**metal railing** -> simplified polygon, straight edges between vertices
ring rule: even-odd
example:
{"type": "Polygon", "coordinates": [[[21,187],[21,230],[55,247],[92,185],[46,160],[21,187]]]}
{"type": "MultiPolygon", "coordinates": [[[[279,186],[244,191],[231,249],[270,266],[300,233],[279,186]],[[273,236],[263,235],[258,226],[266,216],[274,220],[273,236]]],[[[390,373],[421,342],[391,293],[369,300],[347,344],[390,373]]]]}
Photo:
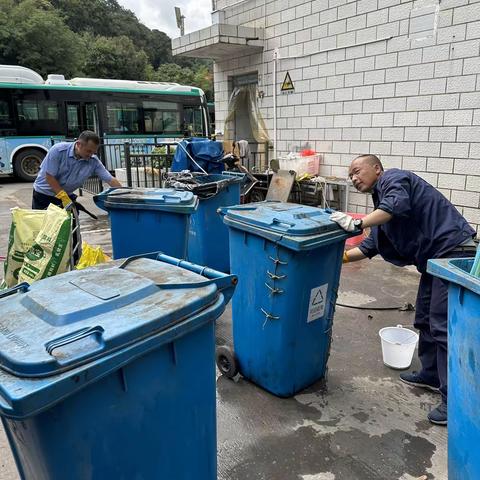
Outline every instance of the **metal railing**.
{"type": "MultiPolygon", "coordinates": [[[[166,142],[156,138],[151,142],[140,142],[136,139],[130,139],[130,141],[102,138],[99,146],[97,155],[105,167],[125,186],[140,187],[163,187],[163,175],[170,171],[177,142],[166,142]]],[[[267,143],[250,143],[250,157],[243,161],[243,165],[252,173],[263,173],[269,168],[269,148],[267,143]]],[[[80,196],[85,191],[92,194],[100,193],[103,189],[103,184],[99,177],[93,176],[85,181],[80,191],[80,196]]],[[[62,139],[52,137],[51,141],[52,145],[61,141],[72,142],[76,139],[62,139]]]]}
{"type": "Polygon", "coordinates": [[[163,187],[164,183],[163,181],[164,173],[169,171],[173,160],[174,152],[174,147],[176,147],[176,142],[163,142],[155,144],[144,144],[151,153],[144,153],[140,151],[128,142],[124,144],[125,160],[126,186],[133,187],[163,187]]]}
{"type": "Polygon", "coordinates": [[[268,143],[249,143],[250,151],[250,158],[246,160],[243,160],[243,165],[252,173],[262,173],[266,171],[269,167],[269,150],[268,143]]]}
{"type": "Polygon", "coordinates": [[[82,196],[84,191],[90,193],[94,195],[100,193],[103,189],[103,183],[99,177],[97,176],[91,176],[84,182],[82,187],[79,190],[79,196],[82,196]]]}

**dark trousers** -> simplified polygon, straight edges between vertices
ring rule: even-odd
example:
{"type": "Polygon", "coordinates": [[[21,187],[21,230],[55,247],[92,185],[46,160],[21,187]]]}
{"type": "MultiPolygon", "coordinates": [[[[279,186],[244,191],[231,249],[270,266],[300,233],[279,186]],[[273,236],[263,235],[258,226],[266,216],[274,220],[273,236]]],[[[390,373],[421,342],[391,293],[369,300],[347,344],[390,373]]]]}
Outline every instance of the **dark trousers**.
{"type": "MultiPolygon", "coordinates": [[[[49,204],[53,204],[62,207],[62,203],[60,199],[59,199],[54,196],[47,195],[33,190],[32,201],[32,209],[44,210],[47,209],[49,204]]],[[[77,196],[73,194],[69,195],[72,200],[76,200],[77,196]]]]}
{"type": "MultiPolygon", "coordinates": [[[[414,326],[418,329],[420,335],[418,353],[422,366],[421,375],[426,382],[440,385],[440,390],[443,402],[447,403],[448,365],[448,282],[426,273],[422,273],[416,303],[416,310],[414,326]]],[[[475,247],[469,247],[464,249],[458,249],[444,256],[446,258],[452,258],[475,257],[475,247]]]]}

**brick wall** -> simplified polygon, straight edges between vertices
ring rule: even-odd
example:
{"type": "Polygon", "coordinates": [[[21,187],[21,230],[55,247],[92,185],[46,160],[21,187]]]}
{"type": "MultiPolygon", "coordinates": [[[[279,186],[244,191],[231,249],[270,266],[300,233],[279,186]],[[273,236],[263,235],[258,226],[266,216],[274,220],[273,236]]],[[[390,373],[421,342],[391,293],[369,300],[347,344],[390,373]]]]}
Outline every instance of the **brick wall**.
{"type": "MultiPolygon", "coordinates": [[[[214,65],[217,126],[221,131],[227,108],[230,77],[255,71],[259,73],[259,89],[266,93],[259,102],[269,130],[273,136],[273,52],[277,47],[281,58],[277,64],[277,93],[288,70],[295,86],[295,93],[277,95],[278,154],[283,154],[307,145],[324,154],[323,175],[346,176],[349,163],[355,155],[368,152],[379,155],[387,168],[395,167],[409,169],[427,180],[449,198],[473,225],[479,227],[480,218],[480,2],[472,0],[444,0],[439,4],[433,1],[371,0],[257,1],[251,0],[226,9],[227,23],[265,28],[265,50],[262,54],[231,59],[214,65]]],[[[350,211],[364,211],[368,201],[363,194],[352,193],[350,211]]],[[[219,9],[226,3],[218,2],[219,9]]]]}

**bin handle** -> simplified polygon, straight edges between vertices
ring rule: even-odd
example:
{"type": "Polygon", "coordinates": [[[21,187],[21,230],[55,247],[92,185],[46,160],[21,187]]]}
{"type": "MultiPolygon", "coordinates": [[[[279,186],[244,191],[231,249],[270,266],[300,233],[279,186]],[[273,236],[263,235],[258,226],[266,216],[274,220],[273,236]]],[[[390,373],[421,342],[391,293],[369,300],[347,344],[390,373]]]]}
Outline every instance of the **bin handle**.
{"type": "Polygon", "coordinates": [[[295,226],[295,224],[284,221],[277,218],[273,218],[272,220],[272,224],[276,225],[278,227],[282,228],[283,230],[287,230],[290,228],[295,226]]]}
{"type": "Polygon", "coordinates": [[[180,203],[180,198],[178,198],[178,196],[168,194],[164,194],[162,197],[166,204],[167,203],[176,204],[180,203]]]}
{"type": "Polygon", "coordinates": [[[212,284],[216,285],[218,291],[223,292],[227,302],[233,294],[232,288],[238,284],[238,276],[226,274],[207,267],[194,264],[187,261],[178,259],[167,255],[160,251],[132,256],[126,259],[118,268],[124,269],[130,263],[141,258],[151,258],[168,264],[173,265],[198,274],[208,279],[204,281],[188,283],[156,284],[157,287],[163,289],[201,288],[212,284]],[[225,293],[230,289],[230,294],[225,293]]]}
{"type": "MultiPolygon", "coordinates": [[[[52,355],[54,350],[61,347],[72,343],[79,340],[87,337],[91,335],[95,335],[101,338],[104,332],[104,328],[98,325],[93,327],[87,327],[79,330],[75,332],[71,332],[66,335],[50,341],[45,344],[45,347],[48,354],[52,355]]],[[[91,352],[88,352],[81,355],[82,356],[74,359],[77,360],[91,354],[91,352]]],[[[103,341],[101,341],[101,347],[104,347],[103,341]]]]}
{"type": "Polygon", "coordinates": [[[246,205],[238,205],[240,206],[228,207],[221,207],[217,209],[217,213],[223,216],[227,215],[230,211],[252,211],[256,210],[259,206],[254,206],[254,207],[246,205]]]}
{"type": "Polygon", "coordinates": [[[23,282],[19,284],[4,291],[0,293],[0,299],[11,295],[17,292],[26,293],[28,290],[30,285],[26,282],[23,282]]]}

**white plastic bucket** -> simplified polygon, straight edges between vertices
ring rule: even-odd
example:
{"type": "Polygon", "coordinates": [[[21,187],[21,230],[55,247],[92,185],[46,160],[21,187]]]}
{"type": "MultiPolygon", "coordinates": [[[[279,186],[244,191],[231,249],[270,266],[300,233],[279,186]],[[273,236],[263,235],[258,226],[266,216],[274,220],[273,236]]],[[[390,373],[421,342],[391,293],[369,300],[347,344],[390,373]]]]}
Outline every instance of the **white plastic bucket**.
{"type": "Polygon", "coordinates": [[[400,324],[395,327],[387,327],[383,328],[378,332],[381,339],[383,361],[385,365],[395,369],[406,369],[410,367],[419,337],[417,333],[407,328],[403,328],[400,324]]]}

